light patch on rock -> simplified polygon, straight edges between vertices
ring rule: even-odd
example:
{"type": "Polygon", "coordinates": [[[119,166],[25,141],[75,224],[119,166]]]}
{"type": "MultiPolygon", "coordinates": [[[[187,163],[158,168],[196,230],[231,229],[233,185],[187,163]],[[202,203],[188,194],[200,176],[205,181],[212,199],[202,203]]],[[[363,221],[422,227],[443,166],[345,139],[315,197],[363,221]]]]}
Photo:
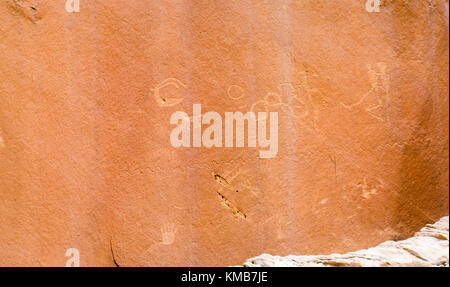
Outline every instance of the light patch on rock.
{"type": "Polygon", "coordinates": [[[2,131],[0,128],[0,149],[4,148],[5,146],[5,142],[2,135],[2,131]]]}

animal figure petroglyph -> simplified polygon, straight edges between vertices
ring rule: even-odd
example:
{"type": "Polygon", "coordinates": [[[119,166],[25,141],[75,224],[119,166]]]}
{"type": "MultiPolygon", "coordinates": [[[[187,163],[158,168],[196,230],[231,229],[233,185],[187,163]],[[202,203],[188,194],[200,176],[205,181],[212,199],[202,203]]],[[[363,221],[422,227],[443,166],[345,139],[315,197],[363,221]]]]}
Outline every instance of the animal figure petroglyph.
{"type": "MultiPolygon", "coordinates": [[[[289,116],[298,119],[302,119],[304,123],[316,130],[316,122],[321,111],[328,107],[329,103],[324,94],[319,89],[311,87],[309,81],[310,74],[304,71],[300,72],[299,84],[286,83],[282,83],[278,85],[277,91],[270,91],[265,95],[263,99],[257,101],[251,104],[250,111],[253,112],[270,112],[270,110],[278,109],[289,116]]],[[[236,85],[231,85],[228,89],[227,93],[229,98],[235,101],[241,100],[247,96],[244,89],[240,86],[236,85]]],[[[317,77],[317,74],[313,74],[312,77],[317,77]]]]}

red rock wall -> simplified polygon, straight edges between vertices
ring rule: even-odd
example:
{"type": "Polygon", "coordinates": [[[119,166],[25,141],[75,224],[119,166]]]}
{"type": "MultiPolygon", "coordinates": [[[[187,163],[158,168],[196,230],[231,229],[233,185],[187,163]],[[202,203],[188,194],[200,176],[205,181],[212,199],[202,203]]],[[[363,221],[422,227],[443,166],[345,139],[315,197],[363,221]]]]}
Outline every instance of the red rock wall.
{"type": "Polygon", "coordinates": [[[70,257],[64,256],[69,248],[79,249],[81,266],[162,266],[235,265],[262,253],[285,255],[341,253],[370,247],[391,239],[403,239],[448,213],[449,99],[449,0],[384,0],[378,13],[368,13],[364,0],[327,1],[323,0],[206,1],[80,0],[80,13],[67,13],[64,0],[0,0],[0,266],[64,266],[70,257]],[[279,151],[273,159],[261,159],[256,148],[174,148],[170,143],[170,117],[176,110],[192,114],[193,104],[202,104],[202,112],[270,111],[279,113],[279,151]]]}

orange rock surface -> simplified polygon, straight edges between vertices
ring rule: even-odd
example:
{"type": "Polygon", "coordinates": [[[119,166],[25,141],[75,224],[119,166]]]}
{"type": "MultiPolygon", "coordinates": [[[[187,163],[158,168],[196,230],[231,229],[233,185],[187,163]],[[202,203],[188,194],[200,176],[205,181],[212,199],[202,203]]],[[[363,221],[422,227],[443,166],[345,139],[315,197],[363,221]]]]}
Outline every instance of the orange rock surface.
{"type": "Polygon", "coordinates": [[[193,0],[130,1],[80,0],[80,12],[67,13],[65,0],[1,0],[0,5],[0,266],[66,266],[66,251],[72,247],[80,251],[80,266],[217,266],[236,265],[259,254],[296,255],[343,253],[371,247],[388,240],[400,240],[411,236],[426,224],[434,222],[449,213],[449,79],[449,0],[381,0],[380,12],[366,11],[366,1],[289,0],[219,1],[193,0]],[[193,104],[201,104],[203,112],[269,111],[278,113],[279,142],[277,156],[263,160],[255,148],[175,148],[170,144],[171,114],[181,110],[192,116],[193,104]]]}

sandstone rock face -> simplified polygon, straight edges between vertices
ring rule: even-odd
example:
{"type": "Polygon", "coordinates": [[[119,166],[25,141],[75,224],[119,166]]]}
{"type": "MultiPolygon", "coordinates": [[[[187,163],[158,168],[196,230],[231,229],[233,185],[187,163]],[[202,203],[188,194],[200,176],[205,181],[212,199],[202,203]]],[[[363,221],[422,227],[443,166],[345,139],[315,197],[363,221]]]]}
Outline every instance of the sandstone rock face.
{"type": "Polygon", "coordinates": [[[384,242],[376,247],[345,254],[334,254],[327,256],[292,256],[282,257],[265,254],[255,258],[251,259],[244,263],[244,267],[330,267],[334,266],[351,267],[397,267],[401,266],[418,267],[448,267],[449,263],[449,217],[445,217],[433,225],[428,225],[409,239],[397,242],[391,241],[384,242]]]}
{"type": "Polygon", "coordinates": [[[240,264],[247,258],[266,253],[281,255],[343,253],[375,246],[385,241],[406,239],[426,225],[448,215],[449,119],[449,9],[447,0],[382,0],[379,9],[367,9],[365,0],[275,0],[222,1],[190,0],[133,1],[81,0],[79,12],[63,0],[0,0],[0,266],[65,266],[68,260],[79,261],[80,266],[226,266],[240,264]],[[278,151],[273,158],[260,158],[260,147],[248,147],[249,138],[245,137],[245,147],[175,147],[171,144],[172,114],[183,111],[189,120],[198,120],[193,111],[194,104],[201,104],[202,114],[215,111],[223,118],[226,112],[278,112],[278,151]]]}

